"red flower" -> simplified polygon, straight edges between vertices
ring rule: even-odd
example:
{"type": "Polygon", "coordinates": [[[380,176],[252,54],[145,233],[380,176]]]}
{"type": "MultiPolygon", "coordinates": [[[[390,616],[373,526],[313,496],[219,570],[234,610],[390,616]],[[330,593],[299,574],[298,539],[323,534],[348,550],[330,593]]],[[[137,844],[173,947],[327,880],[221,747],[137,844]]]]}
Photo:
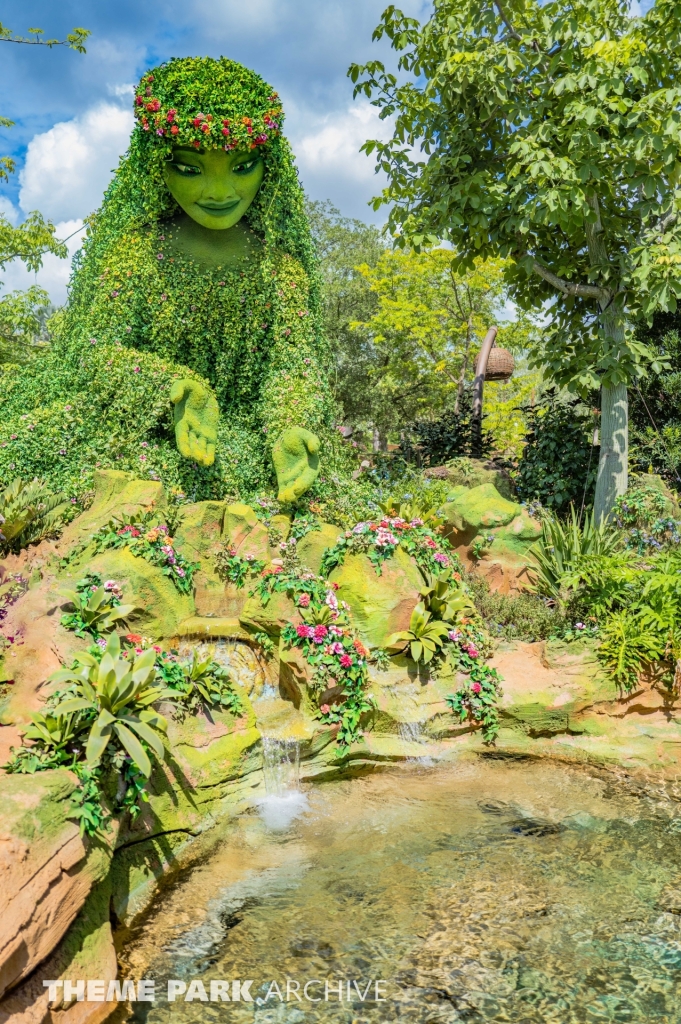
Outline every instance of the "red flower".
{"type": "Polygon", "coordinates": [[[171,134],[176,135],[179,133],[179,129],[177,125],[172,125],[171,130],[170,128],[171,134]]]}
{"type": "Polygon", "coordinates": [[[326,626],[321,624],[315,626],[313,632],[313,636],[314,640],[318,642],[323,640],[328,634],[328,630],[326,626]]]}
{"type": "Polygon", "coordinates": [[[144,102],[143,97],[137,94],[135,102],[137,106],[142,106],[144,102]]]}
{"type": "Polygon", "coordinates": [[[481,692],[481,684],[478,682],[474,682],[471,687],[472,691],[477,694],[481,692]]]}
{"type": "Polygon", "coordinates": [[[221,129],[223,136],[228,137],[230,134],[229,128],[224,127],[221,129]]]}
{"type": "Polygon", "coordinates": [[[193,122],[194,127],[199,127],[201,124],[203,120],[203,115],[200,116],[195,118],[194,118],[192,124],[193,122]]]}
{"type": "Polygon", "coordinates": [[[206,123],[205,123],[201,126],[201,130],[205,133],[209,133],[211,129],[211,128],[210,124],[206,123]]]}
{"type": "Polygon", "coordinates": [[[160,102],[157,100],[152,100],[146,104],[147,111],[152,112],[157,112],[160,108],[160,102]]]}
{"type": "Polygon", "coordinates": [[[311,626],[303,624],[296,626],[296,631],[298,636],[303,639],[309,639],[313,637],[314,630],[311,626]]]}
{"type": "Polygon", "coordinates": [[[142,638],[139,634],[130,633],[125,635],[125,639],[134,644],[142,644],[142,638]]]}
{"type": "Polygon", "coordinates": [[[176,110],[174,109],[170,109],[166,116],[166,120],[171,123],[174,119],[176,115],[176,110]]]}
{"type": "Polygon", "coordinates": [[[348,668],[352,666],[352,660],[351,655],[345,654],[340,657],[340,665],[344,668],[348,668]]]}
{"type": "Polygon", "coordinates": [[[307,608],[310,603],[310,594],[304,593],[299,596],[298,603],[299,607],[307,608]]]}

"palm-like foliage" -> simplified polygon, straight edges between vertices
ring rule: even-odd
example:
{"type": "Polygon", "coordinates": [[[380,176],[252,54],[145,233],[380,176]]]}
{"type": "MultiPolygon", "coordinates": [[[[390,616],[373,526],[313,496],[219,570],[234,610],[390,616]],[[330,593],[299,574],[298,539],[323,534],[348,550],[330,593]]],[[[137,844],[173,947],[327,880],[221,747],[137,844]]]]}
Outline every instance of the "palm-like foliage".
{"type": "Polygon", "coordinates": [[[66,494],[50,492],[44,481],[36,479],[29,482],[16,478],[0,494],[0,549],[5,553],[10,551],[15,553],[27,545],[56,534],[61,523],[61,516],[65,509],[66,494]]]}
{"type": "Polygon", "coordinates": [[[448,627],[446,623],[441,621],[434,621],[431,612],[427,611],[423,603],[418,603],[411,614],[409,629],[395,633],[388,640],[386,644],[387,648],[397,649],[403,652],[408,649],[411,658],[417,663],[422,660],[427,665],[443,645],[448,632],[448,627]]]}
{"type": "Polygon", "coordinates": [[[82,712],[94,712],[97,717],[90,729],[86,747],[86,760],[90,765],[99,762],[110,740],[115,736],[142,774],[148,777],[151,772],[151,762],[141,740],[149,746],[160,760],[164,754],[163,744],[159,734],[167,731],[166,719],[149,706],[157,700],[175,697],[172,690],[154,685],[156,679],[155,652],[151,648],[134,659],[122,659],[119,637],[112,633],[101,661],[88,653],[80,652],[76,655],[77,669],[62,669],[51,676],[51,681],[75,684],[76,695],[58,704],[58,711],[62,716],[82,712]]]}
{"type": "MultiPolygon", "coordinates": [[[[228,672],[213,659],[213,650],[209,650],[207,658],[201,659],[195,649],[191,663],[183,666],[184,679],[182,686],[183,699],[190,709],[202,704],[209,707],[222,705],[237,714],[242,707],[238,696],[232,688],[228,672]]],[[[178,694],[173,691],[176,698],[178,694]]]]}
{"type": "Polygon", "coordinates": [[[620,533],[605,522],[596,523],[594,513],[586,516],[582,527],[573,506],[571,506],[570,516],[566,524],[557,519],[546,519],[543,524],[541,537],[530,551],[536,565],[532,569],[534,576],[533,589],[544,596],[560,600],[564,575],[575,567],[583,556],[600,556],[609,555],[616,551],[621,542],[620,533]]]}

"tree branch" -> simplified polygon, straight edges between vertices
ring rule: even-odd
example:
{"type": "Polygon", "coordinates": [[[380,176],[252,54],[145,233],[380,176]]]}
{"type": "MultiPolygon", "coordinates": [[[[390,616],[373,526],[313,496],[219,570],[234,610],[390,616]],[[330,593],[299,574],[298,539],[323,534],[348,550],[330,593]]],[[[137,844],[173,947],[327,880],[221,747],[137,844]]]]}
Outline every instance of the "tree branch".
{"type": "Polygon", "coordinates": [[[599,301],[608,301],[612,295],[608,290],[595,285],[575,283],[564,280],[537,261],[533,258],[533,272],[542,278],[563,294],[576,297],[597,299],[599,301]]]}
{"type": "Polygon", "coordinates": [[[522,41],[522,36],[514,29],[507,16],[501,4],[500,0],[492,0],[497,9],[502,20],[510,36],[517,41],[522,41]]]}

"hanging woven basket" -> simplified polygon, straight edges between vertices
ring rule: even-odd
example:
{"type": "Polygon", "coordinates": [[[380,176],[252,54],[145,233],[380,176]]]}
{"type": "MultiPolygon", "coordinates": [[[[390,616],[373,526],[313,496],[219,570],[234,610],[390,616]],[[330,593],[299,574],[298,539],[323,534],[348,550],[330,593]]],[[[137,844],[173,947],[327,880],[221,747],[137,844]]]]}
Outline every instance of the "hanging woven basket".
{"type": "MultiPolygon", "coordinates": [[[[505,381],[510,379],[514,371],[514,359],[512,355],[508,350],[501,348],[493,347],[489,354],[485,376],[485,381],[505,381]]],[[[475,363],[475,370],[477,375],[479,355],[479,353],[475,363]]]]}

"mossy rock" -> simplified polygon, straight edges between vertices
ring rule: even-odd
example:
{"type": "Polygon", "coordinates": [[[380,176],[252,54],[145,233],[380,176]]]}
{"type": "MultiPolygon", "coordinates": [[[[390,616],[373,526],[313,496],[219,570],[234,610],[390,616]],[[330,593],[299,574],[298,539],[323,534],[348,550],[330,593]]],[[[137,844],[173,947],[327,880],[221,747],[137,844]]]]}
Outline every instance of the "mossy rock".
{"type": "Polygon", "coordinates": [[[381,565],[381,575],[377,574],[376,568],[366,554],[348,554],[343,562],[330,576],[330,580],[338,584],[337,598],[346,602],[350,606],[353,623],[358,630],[363,641],[371,647],[383,647],[392,633],[408,628],[411,613],[420,599],[419,590],[425,583],[415,563],[405,552],[398,548],[393,556],[381,565]]]}
{"type": "Polygon", "coordinates": [[[271,596],[266,606],[263,606],[257,594],[247,599],[240,617],[240,624],[251,633],[264,632],[277,639],[280,635],[282,630],[287,623],[299,624],[302,620],[298,611],[292,600],[285,593],[275,592],[271,596]]]}
{"type": "Polygon", "coordinates": [[[192,561],[199,561],[212,558],[220,546],[226,507],[224,502],[216,501],[205,501],[182,507],[182,519],[175,533],[175,542],[184,555],[192,561]]]}
{"type": "Polygon", "coordinates": [[[449,497],[449,501],[443,506],[443,513],[447,522],[454,531],[463,532],[473,529],[491,529],[509,524],[522,510],[519,504],[502,497],[494,485],[489,482],[469,489],[462,485],[454,488],[449,497]]]}
{"type": "Polygon", "coordinates": [[[59,543],[59,550],[65,553],[76,544],[82,544],[92,534],[112,518],[125,518],[152,508],[163,508],[166,503],[165,489],[159,481],[136,479],[132,473],[113,470],[99,470],[94,473],[95,496],[92,505],[65,529],[59,543]]]}
{"type": "Polygon", "coordinates": [[[341,532],[340,528],[331,524],[322,523],[319,528],[308,533],[298,542],[297,551],[302,564],[316,574],[319,574],[322,560],[325,550],[335,545],[341,532]]]}
{"type": "Polygon", "coordinates": [[[489,559],[511,564],[528,564],[530,547],[541,537],[542,528],[540,522],[523,511],[507,525],[493,531],[494,540],[488,552],[489,559]]]}
{"type": "Polygon", "coordinates": [[[152,565],[143,558],[135,556],[126,548],[116,550],[110,549],[89,560],[82,571],[100,573],[103,579],[113,579],[123,584],[123,602],[134,604],[138,609],[131,617],[130,624],[134,631],[157,639],[171,637],[177,634],[179,624],[194,614],[194,602],[191,596],[180,594],[168,576],[164,575],[160,568],[152,565]]]}

